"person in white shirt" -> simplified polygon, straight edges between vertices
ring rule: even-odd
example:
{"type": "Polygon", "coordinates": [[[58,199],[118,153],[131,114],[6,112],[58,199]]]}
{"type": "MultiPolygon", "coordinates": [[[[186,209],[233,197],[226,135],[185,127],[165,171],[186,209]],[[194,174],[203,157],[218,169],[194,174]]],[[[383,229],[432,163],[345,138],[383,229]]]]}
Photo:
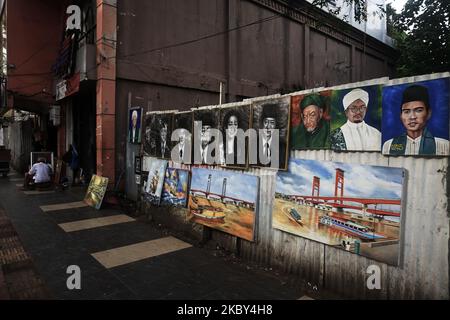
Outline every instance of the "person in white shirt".
{"type": "Polygon", "coordinates": [[[132,143],[139,143],[141,142],[140,135],[140,127],[138,111],[137,110],[133,110],[131,116],[131,121],[129,131],[129,142],[132,143]]]}
{"type": "Polygon", "coordinates": [[[50,183],[51,179],[52,171],[51,167],[47,164],[45,158],[39,158],[37,163],[33,164],[30,170],[25,174],[25,178],[23,188],[26,189],[30,187],[30,184],[35,186],[40,185],[46,185],[50,183]]]}
{"type": "Polygon", "coordinates": [[[246,167],[245,160],[245,152],[247,148],[247,141],[244,142],[244,145],[238,145],[238,131],[241,130],[245,131],[246,130],[242,127],[246,125],[242,121],[240,114],[238,110],[232,109],[225,113],[223,120],[222,132],[224,141],[221,145],[223,149],[220,150],[221,154],[221,161],[223,159],[224,165],[242,167],[246,167]]]}
{"type": "Polygon", "coordinates": [[[375,128],[369,125],[364,121],[369,103],[369,95],[367,91],[358,88],[350,91],[344,97],[342,101],[347,121],[344,125],[332,131],[330,136],[331,148],[334,150],[369,151],[379,151],[381,146],[381,132],[375,128]]]}
{"type": "Polygon", "coordinates": [[[181,132],[179,137],[178,150],[179,157],[181,161],[181,162],[185,163],[188,157],[190,161],[190,154],[189,156],[190,150],[187,149],[187,137],[190,133],[186,130],[187,129],[181,128],[181,132]]]}
{"type": "Polygon", "coordinates": [[[170,150],[169,145],[167,139],[168,129],[168,125],[165,121],[161,121],[159,131],[159,142],[160,149],[158,150],[159,152],[159,156],[162,158],[169,158],[170,156],[170,150]]]}
{"type": "Polygon", "coordinates": [[[429,101],[428,90],[425,86],[413,85],[406,88],[403,94],[401,108],[400,118],[406,131],[405,133],[401,135],[388,140],[383,144],[383,154],[396,155],[449,155],[449,141],[445,139],[434,137],[426,126],[429,119],[431,118],[432,112],[429,101]]]}
{"type": "Polygon", "coordinates": [[[220,152],[213,142],[213,137],[210,129],[216,129],[216,120],[213,114],[208,111],[204,111],[200,116],[201,127],[200,136],[200,143],[195,142],[194,147],[198,150],[195,150],[196,154],[196,160],[199,159],[201,160],[201,164],[207,164],[211,165],[216,164],[220,164],[221,160],[217,161],[216,156],[216,152],[220,152]]]}

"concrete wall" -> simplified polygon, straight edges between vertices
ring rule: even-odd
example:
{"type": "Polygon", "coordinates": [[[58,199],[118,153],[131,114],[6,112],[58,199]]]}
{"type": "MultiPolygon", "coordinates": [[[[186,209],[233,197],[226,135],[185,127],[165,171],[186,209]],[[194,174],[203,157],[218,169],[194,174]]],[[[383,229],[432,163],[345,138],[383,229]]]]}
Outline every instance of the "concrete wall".
{"type": "Polygon", "coordinates": [[[176,87],[215,92],[219,91],[219,82],[224,81],[227,85],[228,101],[237,101],[241,97],[251,97],[304,88],[312,88],[321,85],[328,86],[385,76],[393,76],[392,64],[396,52],[390,47],[366,35],[362,32],[319,10],[305,12],[289,9],[280,1],[256,0],[197,0],[193,1],[171,0],[162,2],[118,1],[117,77],[121,78],[176,87]]]}

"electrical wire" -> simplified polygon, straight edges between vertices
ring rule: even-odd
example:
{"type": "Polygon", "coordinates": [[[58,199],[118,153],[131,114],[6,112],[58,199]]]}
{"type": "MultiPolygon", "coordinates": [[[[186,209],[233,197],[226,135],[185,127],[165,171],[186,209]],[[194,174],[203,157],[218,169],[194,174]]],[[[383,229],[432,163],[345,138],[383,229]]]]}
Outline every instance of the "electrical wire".
{"type": "Polygon", "coordinates": [[[48,45],[53,41],[51,40],[50,40],[45,43],[44,44],[43,46],[38,49],[27,58],[21,63],[14,68],[17,69],[18,69],[29,61],[44,49],[48,45]]]}
{"type": "Polygon", "coordinates": [[[182,46],[211,38],[219,36],[245,28],[251,26],[263,23],[269,21],[277,19],[281,17],[281,14],[277,14],[258,20],[252,22],[241,26],[236,27],[223,31],[204,36],[199,38],[185,41],[174,44],[164,46],[157,48],[142,51],[120,56],[120,58],[132,57],[134,56],[161,50],[182,46]]]}
{"type": "Polygon", "coordinates": [[[50,74],[54,74],[51,71],[49,72],[32,73],[16,74],[8,74],[7,76],[8,78],[11,77],[29,76],[38,76],[50,74]]]}
{"type": "MultiPolygon", "coordinates": [[[[160,47],[133,53],[127,54],[119,57],[113,56],[104,58],[104,60],[95,66],[87,70],[86,73],[96,69],[106,61],[112,59],[117,58],[124,61],[132,64],[136,66],[140,71],[142,73],[146,75],[149,79],[151,77],[146,73],[139,67],[137,63],[129,60],[121,59],[124,58],[131,57],[139,55],[153,52],[166,49],[173,48],[190,44],[212,38],[224,35],[242,29],[280,18],[283,14],[276,14],[274,15],[239,26],[226,30],[218,32],[194,39],[181,42],[160,47]]],[[[18,66],[16,67],[17,69],[33,58],[35,56],[48,44],[51,42],[49,41],[43,46],[35,52],[18,66]]],[[[10,91],[19,90],[38,85],[42,81],[30,84],[20,87],[13,88],[7,89],[10,91]]],[[[35,74],[22,74],[19,76],[32,75],[40,75],[39,72],[35,74]]],[[[52,72],[42,73],[41,75],[51,74],[52,72]]]]}

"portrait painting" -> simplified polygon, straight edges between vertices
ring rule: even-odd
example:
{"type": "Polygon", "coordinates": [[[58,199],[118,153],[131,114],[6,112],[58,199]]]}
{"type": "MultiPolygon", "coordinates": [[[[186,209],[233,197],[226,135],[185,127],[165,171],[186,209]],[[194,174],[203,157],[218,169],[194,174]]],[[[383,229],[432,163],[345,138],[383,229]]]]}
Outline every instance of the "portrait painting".
{"type": "Polygon", "coordinates": [[[186,111],[182,112],[178,112],[173,115],[173,130],[170,137],[175,139],[172,141],[173,151],[176,155],[171,157],[174,162],[185,164],[190,164],[192,157],[193,115],[193,111],[186,111]],[[172,134],[174,130],[178,131],[176,135],[172,134]]]}
{"type": "Polygon", "coordinates": [[[172,131],[172,127],[173,113],[157,113],[153,112],[146,115],[145,124],[145,132],[144,151],[147,155],[164,159],[170,159],[171,155],[171,148],[172,144],[170,135],[172,131]]]}
{"type": "Polygon", "coordinates": [[[193,150],[194,154],[194,164],[201,164],[216,165],[223,164],[223,156],[221,153],[221,147],[222,141],[217,138],[220,138],[214,135],[211,129],[219,130],[220,114],[220,108],[194,110],[194,146],[193,150]],[[197,128],[197,132],[195,132],[195,128],[197,128]]]}
{"type": "Polygon", "coordinates": [[[355,164],[297,159],[290,159],[289,168],[286,172],[278,172],[276,180],[275,198],[272,211],[272,222],[273,228],[319,242],[376,260],[393,265],[398,265],[400,256],[400,244],[402,224],[402,202],[404,179],[404,169],[400,168],[361,165],[355,164]]]}
{"type": "Polygon", "coordinates": [[[284,97],[254,102],[252,106],[252,128],[256,130],[257,138],[255,143],[250,143],[249,158],[250,165],[258,167],[268,167],[277,168],[282,170],[286,170],[288,157],[289,136],[290,102],[290,97],[284,97]],[[256,158],[253,153],[256,149],[256,158]]]}
{"type": "Polygon", "coordinates": [[[382,142],[383,142],[382,151],[384,155],[397,156],[449,156],[449,95],[450,77],[412,83],[390,84],[383,88],[382,142]]]}
{"type": "Polygon", "coordinates": [[[247,138],[244,135],[250,127],[251,113],[251,107],[250,103],[245,105],[225,107],[221,109],[220,118],[220,129],[222,133],[223,140],[221,153],[223,154],[224,162],[224,166],[232,168],[241,168],[245,169],[248,165],[247,152],[249,143],[247,138]]]}
{"type": "Polygon", "coordinates": [[[382,85],[374,85],[365,87],[337,90],[333,90],[331,94],[331,128],[330,139],[331,149],[337,151],[381,151],[381,145],[382,89],[382,85]]]}
{"type": "Polygon", "coordinates": [[[180,169],[172,168],[167,168],[165,174],[163,189],[162,188],[161,205],[181,207],[186,207],[187,203],[188,196],[189,176],[189,171],[180,169]]]}
{"type": "Polygon", "coordinates": [[[147,181],[145,186],[144,199],[150,203],[154,205],[158,205],[160,204],[165,174],[166,169],[168,161],[156,158],[151,158],[150,161],[148,171],[147,181]]]}
{"type": "Polygon", "coordinates": [[[253,241],[254,236],[258,197],[259,183],[259,178],[256,176],[221,170],[212,170],[201,168],[193,168],[189,202],[188,220],[219,230],[249,241],[253,241]]]}
{"type": "Polygon", "coordinates": [[[290,148],[294,150],[330,149],[330,104],[331,90],[327,90],[316,93],[302,94],[296,95],[291,97],[292,111],[290,148]]]}
{"type": "Polygon", "coordinates": [[[92,177],[85,196],[84,201],[86,204],[98,210],[100,209],[102,202],[108,186],[109,178],[100,176],[94,174],[92,177]]]}
{"type": "Polygon", "coordinates": [[[142,108],[132,108],[130,109],[129,110],[129,116],[128,137],[128,141],[133,144],[137,144],[141,143],[141,136],[142,114],[142,108]]]}

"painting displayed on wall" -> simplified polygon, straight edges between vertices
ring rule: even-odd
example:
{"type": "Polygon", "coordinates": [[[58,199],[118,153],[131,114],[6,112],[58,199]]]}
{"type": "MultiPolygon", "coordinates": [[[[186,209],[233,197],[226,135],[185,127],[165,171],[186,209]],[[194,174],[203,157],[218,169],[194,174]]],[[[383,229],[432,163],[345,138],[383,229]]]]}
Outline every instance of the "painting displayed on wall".
{"type": "Polygon", "coordinates": [[[393,265],[398,265],[400,248],[401,215],[404,172],[403,168],[395,168],[298,159],[291,159],[288,172],[277,173],[275,198],[272,213],[272,223],[274,228],[342,249],[393,265]]]}
{"type": "Polygon", "coordinates": [[[275,167],[286,171],[288,155],[289,135],[290,101],[290,97],[284,98],[279,98],[254,102],[252,108],[252,128],[257,129],[258,137],[256,146],[249,146],[257,149],[257,160],[251,156],[251,150],[249,160],[251,165],[262,167],[275,167]],[[278,142],[279,146],[277,151],[272,145],[276,136],[276,132],[278,132],[278,142]]]}
{"type": "Polygon", "coordinates": [[[163,189],[162,188],[161,205],[167,205],[181,207],[186,207],[187,203],[188,193],[189,175],[189,171],[180,169],[171,168],[167,168],[165,175],[163,189]]]}
{"type": "Polygon", "coordinates": [[[95,175],[93,175],[87,190],[84,200],[85,203],[94,208],[98,210],[101,206],[103,199],[107,189],[109,179],[107,177],[103,177],[95,175]]]}
{"type": "Polygon", "coordinates": [[[258,196],[259,184],[259,178],[255,176],[227,171],[198,168],[193,168],[189,202],[189,206],[188,219],[195,222],[233,235],[249,241],[253,241],[254,235],[258,196]]]}
{"type": "Polygon", "coordinates": [[[159,205],[160,203],[165,174],[166,169],[167,165],[167,161],[155,158],[150,158],[147,181],[145,186],[144,199],[150,203],[154,205],[159,205]]]}
{"type": "Polygon", "coordinates": [[[203,109],[194,111],[194,129],[196,125],[198,129],[198,136],[195,136],[195,128],[193,133],[194,139],[194,163],[199,164],[207,164],[212,165],[223,164],[223,159],[221,153],[221,141],[216,140],[212,134],[211,129],[219,129],[220,115],[220,108],[215,108],[213,109],[203,109]]]}
{"type": "Polygon", "coordinates": [[[382,150],[383,154],[400,156],[405,155],[434,156],[449,156],[449,97],[450,77],[438,79],[418,82],[390,85],[383,87],[383,96],[382,139],[383,145],[382,150]]]}
{"type": "Polygon", "coordinates": [[[165,159],[169,159],[171,154],[171,139],[170,135],[172,131],[172,125],[173,113],[156,113],[152,112],[147,114],[145,118],[145,130],[144,153],[151,156],[165,159]]]}
{"type": "Polygon", "coordinates": [[[302,94],[291,97],[292,112],[291,125],[291,149],[297,150],[308,149],[330,149],[330,98],[332,91],[330,90],[326,90],[318,93],[302,94]]]}
{"type": "Polygon", "coordinates": [[[129,111],[129,115],[128,136],[128,141],[133,144],[137,144],[141,143],[141,137],[142,115],[142,108],[130,108],[129,111]]]}
{"type": "Polygon", "coordinates": [[[174,114],[173,119],[173,130],[178,130],[178,137],[173,143],[174,148],[179,159],[172,158],[173,161],[185,164],[190,164],[192,157],[192,143],[193,121],[193,112],[189,111],[187,112],[178,112],[174,114]]]}
{"type": "Polygon", "coordinates": [[[248,165],[247,157],[248,141],[245,137],[244,140],[238,140],[238,137],[242,135],[250,128],[251,110],[251,104],[246,105],[226,107],[221,109],[220,118],[220,129],[222,133],[223,141],[221,153],[223,154],[224,161],[223,165],[227,167],[246,168],[248,165]]]}
{"type": "Polygon", "coordinates": [[[358,88],[338,90],[334,90],[331,95],[331,128],[330,139],[331,149],[338,151],[380,151],[381,147],[381,120],[382,110],[381,106],[382,100],[382,85],[374,85],[358,88]]]}

